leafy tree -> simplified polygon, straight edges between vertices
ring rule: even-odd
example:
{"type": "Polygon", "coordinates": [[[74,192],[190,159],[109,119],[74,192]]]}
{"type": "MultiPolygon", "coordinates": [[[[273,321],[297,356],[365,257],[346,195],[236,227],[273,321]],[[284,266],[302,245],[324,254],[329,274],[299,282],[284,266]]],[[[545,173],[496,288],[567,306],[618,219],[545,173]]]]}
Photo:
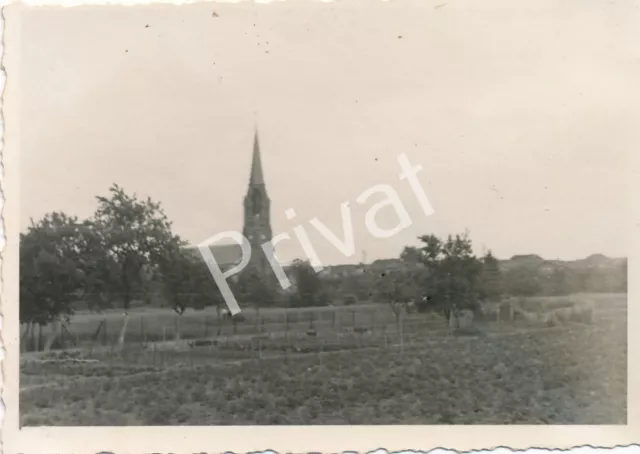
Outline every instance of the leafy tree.
{"type": "Polygon", "coordinates": [[[171,234],[171,225],[159,204],[150,199],[140,200],[135,195],[131,196],[127,195],[122,188],[115,184],[109,189],[110,197],[97,197],[98,206],[92,221],[95,231],[99,237],[100,249],[105,254],[98,275],[104,286],[121,294],[124,309],[128,310],[135,290],[143,286],[143,266],[150,273],[154,273],[160,263],[166,256],[166,251],[173,249],[181,244],[179,238],[171,234]]]}
{"type": "Polygon", "coordinates": [[[20,234],[20,322],[25,323],[33,323],[45,325],[61,317],[69,317],[74,311],[71,303],[76,293],[84,287],[85,273],[81,266],[84,247],[77,218],[58,212],[46,214],[38,223],[32,221],[26,233],[20,234]]]}
{"type": "Polygon", "coordinates": [[[357,271],[355,272],[350,272],[345,276],[341,278],[342,294],[351,294],[356,296],[358,300],[365,300],[369,298],[371,285],[369,277],[366,273],[357,271]]]}
{"type": "Polygon", "coordinates": [[[563,267],[557,267],[554,268],[549,279],[546,293],[550,295],[567,295],[570,291],[570,287],[569,274],[568,270],[563,267]]]}
{"type": "Polygon", "coordinates": [[[502,275],[498,261],[489,250],[482,259],[482,270],[481,281],[480,300],[498,301],[502,298],[503,292],[503,288],[502,275]]]}
{"type": "Polygon", "coordinates": [[[375,300],[389,304],[396,318],[396,322],[399,326],[403,306],[409,301],[416,300],[419,290],[412,275],[402,270],[392,270],[387,272],[381,273],[375,284],[374,296],[375,300]]]}
{"type": "Polygon", "coordinates": [[[506,271],[505,276],[505,280],[507,291],[510,295],[519,296],[533,296],[542,293],[542,288],[541,277],[536,269],[532,269],[525,266],[516,266],[506,271]]]}
{"type": "Polygon", "coordinates": [[[409,264],[417,264],[423,262],[423,254],[421,249],[411,246],[406,246],[401,253],[400,258],[405,262],[409,264]]]}
{"type": "Polygon", "coordinates": [[[235,285],[237,296],[237,300],[242,303],[263,307],[273,305],[276,296],[274,290],[268,286],[261,275],[255,269],[250,269],[241,273],[235,285]]]}
{"type": "Polygon", "coordinates": [[[295,283],[296,290],[293,296],[294,298],[293,305],[298,306],[313,306],[326,305],[327,301],[327,296],[323,286],[323,282],[309,263],[305,261],[295,260],[290,269],[290,273],[295,283]]]}
{"type": "Polygon", "coordinates": [[[78,299],[84,301],[90,310],[100,310],[106,307],[110,307],[111,303],[116,296],[112,284],[118,274],[118,268],[113,256],[108,255],[104,249],[103,236],[94,222],[88,220],[78,225],[77,233],[79,241],[82,246],[82,253],[78,255],[79,267],[84,271],[84,279],[83,286],[78,299]]]}
{"type": "Polygon", "coordinates": [[[202,309],[208,306],[214,306],[219,307],[224,304],[224,300],[206,264],[198,254],[183,248],[184,242],[177,241],[173,248],[169,250],[159,263],[158,269],[162,280],[165,293],[175,311],[181,316],[188,307],[196,309],[202,309]]]}
{"type": "Polygon", "coordinates": [[[454,303],[460,308],[469,308],[475,310],[479,308],[477,301],[480,296],[481,284],[482,262],[475,257],[468,231],[454,236],[450,235],[444,240],[432,235],[425,235],[418,238],[423,244],[419,247],[409,247],[404,250],[401,258],[409,263],[417,261],[424,269],[416,275],[415,280],[422,293],[423,298],[429,297],[429,305],[420,305],[419,308],[424,311],[425,307],[429,307],[433,310],[448,312],[454,303]]]}

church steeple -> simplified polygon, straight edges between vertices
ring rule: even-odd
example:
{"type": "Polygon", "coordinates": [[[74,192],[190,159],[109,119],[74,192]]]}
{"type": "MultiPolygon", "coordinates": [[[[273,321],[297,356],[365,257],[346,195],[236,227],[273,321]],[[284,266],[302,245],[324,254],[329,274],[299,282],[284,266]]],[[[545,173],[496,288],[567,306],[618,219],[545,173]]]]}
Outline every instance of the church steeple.
{"type": "Polygon", "coordinates": [[[264,185],[264,181],[261,162],[259,140],[257,128],[256,127],[254,138],[253,153],[251,170],[249,186],[264,185]]]}
{"type": "Polygon", "coordinates": [[[254,137],[252,160],[249,183],[244,200],[244,222],[243,235],[248,241],[251,248],[251,254],[247,269],[247,273],[257,273],[258,278],[270,288],[275,288],[277,283],[268,258],[262,246],[272,240],[272,233],[270,221],[270,200],[267,193],[261,161],[258,131],[256,126],[254,137]]]}
{"type": "Polygon", "coordinates": [[[266,261],[261,249],[261,245],[272,240],[272,234],[270,220],[270,202],[265,185],[260,154],[260,147],[257,129],[256,129],[254,138],[252,162],[250,177],[247,193],[244,199],[244,226],[243,233],[251,245],[253,250],[251,258],[252,263],[264,274],[270,265],[266,261]]]}

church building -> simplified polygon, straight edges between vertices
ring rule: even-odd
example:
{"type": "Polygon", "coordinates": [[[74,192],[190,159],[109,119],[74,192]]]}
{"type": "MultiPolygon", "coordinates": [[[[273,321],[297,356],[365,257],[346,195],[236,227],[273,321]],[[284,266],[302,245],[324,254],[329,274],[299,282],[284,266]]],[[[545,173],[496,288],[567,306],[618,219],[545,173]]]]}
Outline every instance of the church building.
{"type": "MultiPolygon", "coordinates": [[[[272,237],[270,218],[270,200],[267,192],[261,159],[259,137],[256,129],[254,139],[252,160],[247,191],[243,201],[243,215],[244,221],[242,233],[248,241],[251,246],[252,251],[249,264],[240,274],[250,272],[255,273],[265,282],[270,285],[275,283],[276,277],[262,248],[263,243],[271,241],[272,237]]],[[[242,252],[240,245],[232,243],[230,244],[215,244],[210,247],[215,259],[221,269],[227,269],[241,262],[242,252]]]]}

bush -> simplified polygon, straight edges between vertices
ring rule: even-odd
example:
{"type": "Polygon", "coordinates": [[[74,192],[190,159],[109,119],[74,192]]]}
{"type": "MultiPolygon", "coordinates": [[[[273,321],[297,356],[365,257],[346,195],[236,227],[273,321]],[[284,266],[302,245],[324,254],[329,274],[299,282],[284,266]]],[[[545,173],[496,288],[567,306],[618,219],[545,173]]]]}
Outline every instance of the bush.
{"type": "Polygon", "coordinates": [[[245,322],[246,320],[246,318],[244,314],[243,313],[239,313],[232,316],[232,320],[234,323],[245,322]]]}
{"type": "Polygon", "coordinates": [[[357,298],[355,295],[351,294],[344,296],[343,304],[346,306],[353,305],[357,303],[357,298]]]}

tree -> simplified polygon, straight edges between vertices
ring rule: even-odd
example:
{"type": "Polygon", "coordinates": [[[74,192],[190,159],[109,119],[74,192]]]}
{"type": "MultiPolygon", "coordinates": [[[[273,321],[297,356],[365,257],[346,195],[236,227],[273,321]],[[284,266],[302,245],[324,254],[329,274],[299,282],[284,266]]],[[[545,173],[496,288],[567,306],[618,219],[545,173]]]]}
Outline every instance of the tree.
{"type": "Polygon", "coordinates": [[[290,269],[293,280],[295,283],[295,290],[293,304],[295,306],[314,306],[325,305],[327,302],[327,298],[323,288],[323,282],[308,262],[299,260],[295,260],[290,269]]]}
{"type": "Polygon", "coordinates": [[[516,266],[505,272],[505,284],[508,294],[516,296],[533,296],[541,293],[542,287],[541,278],[537,270],[526,266],[516,266]]]}
{"type": "Polygon", "coordinates": [[[154,273],[162,260],[166,257],[166,251],[181,246],[180,239],[171,233],[171,226],[159,203],[155,203],[149,197],[145,200],[138,200],[135,194],[129,196],[115,183],[109,190],[110,197],[97,197],[98,206],[92,221],[95,231],[98,235],[102,253],[104,253],[103,268],[99,273],[103,279],[110,281],[104,285],[121,293],[124,310],[128,310],[135,290],[143,287],[143,266],[150,273],[154,273]]]}
{"type": "Polygon", "coordinates": [[[569,273],[567,269],[560,266],[556,266],[551,273],[548,284],[546,293],[553,296],[566,295],[570,292],[570,284],[568,279],[569,273]]]}
{"type": "Polygon", "coordinates": [[[241,273],[235,286],[238,296],[237,298],[239,302],[251,304],[260,307],[268,306],[273,304],[275,299],[275,294],[274,289],[270,288],[259,273],[254,269],[250,269],[241,273]]]}
{"type": "Polygon", "coordinates": [[[401,253],[400,258],[405,262],[409,264],[417,264],[423,262],[423,257],[422,250],[418,248],[411,246],[406,246],[401,253]]]}
{"type": "Polygon", "coordinates": [[[416,262],[422,266],[423,271],[416,274],[415,281],[423,296],[418,300],[422,303],[422,299],[428,297],[428,304],[421,304],[419,308],[423,311],[427,308],[438,311],[444,311],[447,315],[454,304],[459,308],[480,309],[477,301],[480,296],[481,282],[482,262],[475,257],[468,231],[462,234],[450,235],[444,240],[432,235],[424,235],[418,238],[423,244],[419,247],[408,247],[403,251],[401,258],[409,263],[416,262]]]}
{"type": "Polygon", "coordinates": [[[367,300],[370,296],[371,285],[368,274],[359,270],[353,271],[349,270],[346,275],[340,278],[341,290],[343,294],[348,294],[355,295],[358,300],[367,300]]]}
{"type": "Polygon", "coordinates": [[[502,275],[498,261],[490,250],[482,257],[482,268],[481,281],[480,300],[498,301],[502,298],[503,292],[503,288],[502,275]]]}
{"type": "Polygon", "coordinates": [[[52,334],[44,348],[49,349],[57,334],[56,326],[59,318],[67,318],[74,313],[72,302],[75,296],[84,286],[85,274],[81,267],[84,248],[77,218],[58,212],[47,214],[37,223],[32,220],[27,232],[20,234],[20,303],[19,312],[20,322],[28,324],[29,332],[35,323],[41,327],[50,323],[54,323],[52,334]]]}
{"type": "Polygon", "coordinates": [[[219,307],[223,304],[224,300],[206,264],[202,258],[183,247],[183,243],[179,240],[165,255],[159,263],[158,268],[166,296],[174,309],[179,315],[183,314],[188,307],[199,309],[212,305],[219,307]]]}
{"type": "Polygon", "coordinates": [[[401,270],[393,270],[387,272],[381,273],[375,284],[374,296],[377,301],[387,303],[392,310],[396,319],[396,323],[399,327],[402,311],[408,301],[415,300],[419,290],[413,277],[408,273],[401,270]]]}

